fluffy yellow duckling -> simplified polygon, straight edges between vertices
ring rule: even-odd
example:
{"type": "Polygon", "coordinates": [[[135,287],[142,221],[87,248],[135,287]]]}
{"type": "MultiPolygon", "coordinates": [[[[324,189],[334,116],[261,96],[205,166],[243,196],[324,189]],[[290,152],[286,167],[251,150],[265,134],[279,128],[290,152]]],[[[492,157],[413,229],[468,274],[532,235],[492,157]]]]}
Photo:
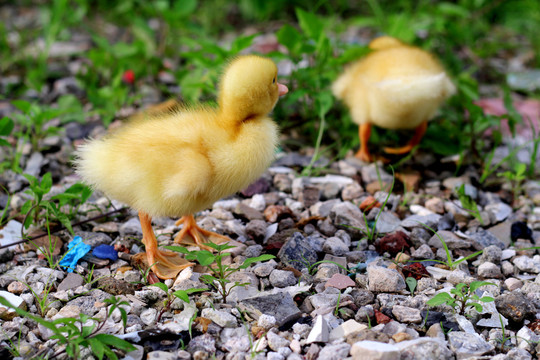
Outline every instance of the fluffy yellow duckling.
{"type": "Polygon", "coordinates": [[[250,55],[239,57],[232,61],[224,72],[219,89],[218,107],[200,106],[189,108],[167,104],[164,109],[149,112],[136,118],[102,139],[90,141],[77,150],[76,171],[87,183],[111,197],[127,204],[139,212],[146,252],[146,261],[158,277],[164,279],[173,278],[184,268],[193,265],[176,253],[159,250],[151,224],[152,216],[182,217],[176,224],[183,223],[183,228],[175,239],[176,243],[193,244],[203,247],[202,243],[213,241],[219,243],[231,239],[199,228],[196,224],[193,214],[211,206],[214,202],[247,186],[261,175],[272,161],[278,138],[278,127],[268,116],[280,96],[288,92],[287,87],[277,82],[277,67],[271,60],[257,56],[250,55]]]}
{"type": "Polygon", "coordinates": [[[432,118],[443,101],[455,93],[455,87],[438,61],[430,54],[418,48],[407,45],[394,38],[388,37],[381,37],[372,41],[369,46],[372,51],[369,55],[348,67],[334,83],[332,89],[335,96],[343,101],[350,108],[352,120],[359,125],[360,148],[355,157],[368,162],[372,160],[367,145],[371,132],[371,124],[388,129],[415,129],[415,134],[406,146],[399,148],[385,148],[386,153],[401,154],[409,152],[422,138],[427,128],[427,121],[432,118]]]}

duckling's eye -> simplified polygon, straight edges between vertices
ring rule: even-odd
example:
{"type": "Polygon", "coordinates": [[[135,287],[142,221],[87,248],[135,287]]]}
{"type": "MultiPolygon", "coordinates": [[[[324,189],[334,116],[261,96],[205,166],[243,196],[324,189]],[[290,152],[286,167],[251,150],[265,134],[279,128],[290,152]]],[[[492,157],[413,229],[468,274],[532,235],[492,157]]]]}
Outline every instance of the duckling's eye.
{"type": "Polygon", "coordinates": [[[274,76],[272,83],[274,84],[276,82],[276,78],[274,76]]]}

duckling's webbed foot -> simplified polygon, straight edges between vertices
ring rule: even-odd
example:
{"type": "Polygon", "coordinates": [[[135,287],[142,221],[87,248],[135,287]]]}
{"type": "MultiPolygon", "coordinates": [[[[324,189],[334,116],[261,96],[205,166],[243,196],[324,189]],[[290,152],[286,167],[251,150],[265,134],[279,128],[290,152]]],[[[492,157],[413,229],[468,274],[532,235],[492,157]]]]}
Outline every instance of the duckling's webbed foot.
{"type": "Polygon", "coordinates": [[[419,144],[425,133],[427,129],[427,121],[423,121],[415,130],[415,133],[407,145],[402,147],[397,148],[393,148],[385,147],[384,151],[389,154],[405,154],[411,151],[415,146],[419,144]]]}
{"type": "Polygon", "coordinates": [[[230,238],[204,229],[197,225],[193,215],[189,215],[181,217],[176,223],[177,227],[183,223],[183,227],[179,233],[174,239],[176,243],[186,246],[197,246],[202,249],[212,251],[212,248],[211,248],[202,244],[211,242],[217,244],[227,243],[232,241],[230,238]]]}
{"type": "Polygon", "coordinates": [[[181,270],[194,265],[194,263],[192,263],[183,258],[180,253],[159,250],[157,246],[157,240],[154,234],[151,224],[151,217],[147,214],[143,212],[139,212],[139,218],[140,218],[143,235],[142,241],[145,245],[146,253],[138,254],[136,255],[134,260],[141,262],[147,266],[151,266],[153,272],[161,279],[166,279],[175,278],[181,270]]]}

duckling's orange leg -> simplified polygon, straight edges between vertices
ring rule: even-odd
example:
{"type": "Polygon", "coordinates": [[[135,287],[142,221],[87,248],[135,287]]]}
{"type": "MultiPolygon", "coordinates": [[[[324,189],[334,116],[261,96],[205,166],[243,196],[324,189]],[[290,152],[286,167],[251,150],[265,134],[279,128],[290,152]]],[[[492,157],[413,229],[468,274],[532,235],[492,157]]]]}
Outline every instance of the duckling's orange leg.
{"type": "Polygon", "coordinates": [[[212,242],[218,244],[220,244],[233,241],[230,238],[204,229],[198,226],[192,214],[183,217],[176,222],[177,227],[178,226],[183,223],[183,227],[179,234],[175,238],[175,242],[184,245],[194,245],[206,250],[211,250],[213,249],[202,244],[212,242]]]}
{"type": "Polygon", "coordinates": [[[369,152],[368,146],[368,142],[371,134],[371,123],[364,123],[359,126],[359,132],[360,148],[355,155],[356,157],[365,162],[371,162],[371,156],[369,152]]]}
{"type": "Polygon", "coordinates": [[[427,121],[424,121],[416,128],[413,136],[407,145],[403,147],[397,148],[387,148],[389,147],[384,148],[384,152],[391,154],[404,154],[410,152],[415,146],[419,144],[425,133],[427,129],[427,121]]]}
{"type": "MultiPolygon", "coordinates": [[[[147,263],[148,266],[152,266],[152,270],[159,278],[164,279],[175,278],[180,271],[186,268],[195,265],[183,258],[179,253],[158,250],[157,240],[154,234],[151,223],[151,217],[147,214],[141,211],[140,210],[139,214],[143,235],[142,241],[145,245],[146,251],[146,259],[141,259],[142,261],[147,263]]],[[[140,256],[144,256],[144,252],[142,255],[136,254],[140,256]]]]}

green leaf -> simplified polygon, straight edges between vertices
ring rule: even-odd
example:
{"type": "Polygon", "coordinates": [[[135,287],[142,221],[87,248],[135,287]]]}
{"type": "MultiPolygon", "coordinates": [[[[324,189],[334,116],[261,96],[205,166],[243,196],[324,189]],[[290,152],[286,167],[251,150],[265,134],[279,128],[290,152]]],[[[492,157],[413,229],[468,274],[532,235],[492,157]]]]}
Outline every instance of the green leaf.
{"type": "Polygon", "coordinates": [[[8,147],[12,145],[7,141],[1,138],[0,139],[0,146],[3,146],[8,147]]]}
{"type": "Polygon", "coordinates": [[[238,269],[244,269],[248,267],[253,263],[261,261],[265,261],[276,258],[275,257],[275,256],[269,254],[265,254],[260,256],[252,258],[247,258],[244,262],[238,269]]]}
{"type": "Polygon", "coordinates": [[[405,280],[410,291],[412,295],[413,294],[415,289],[416,289],[417,284],[417,280],[415,278],[411,277],[407,277],[405,280]]]}
{"type": "Polygon", "coordinates": [[[311,13],[305,11],[300,8],[296,8],[296,15],[300,26],[304,33],[313,40],[318,41],[318,40],[324,29],[324,22],[319,19],[315,14],[311,13]]]}
{"type": "Polygon", "coordinates": [[[116,348],[127,352],[132,351],[136,349],[132,344],[125,340],[121,339],[109,334],[98,334],[93,337],[100,341],[104,344],[115,347],[116,348]]]}
{"type": "Polygon", "coordinates": [[[258,34],[251,34],[253,35],[239,37],[237,38],[232,42],[230,51],[232,55],[236,54],[248,47],[250,46],[253,40],[258,34]]]}
{"type": "Polygon", "coordinates": [[[95,338],[91,338],[87,339],[94,354],[95,355],[97,356],[99,360],[102,360],[104,355],[105,350],[104,349],[105,347],[101,341],[94,337],[95,338]]]}
{"type": "Polygon", "coordinates": [[[493,285],[494,286],[495,284],[489,282],[483,281],[474,281],[470,283],[469,288],[471,293],[476,291],[479,288],[483,286],[489,285],[493,285]]]}
{"type": "Polygon", "coordinates": [[[214,263],[216,258],[216,256],[214,256],[212,252],[205,250],[201,250],[196,253],[197,258],[197,261],[203,266],[207,266],[214,263]]]}
{"type": "Polygon", "coordinates": [[[286,25],[282,26],[280,30],[276,34],[278,42],[286,47],[293,56],[298,56],[301,54],[301,50],[303,41],[302,40],[302,36],[300,32],[290,25],[286,24],[286,25]]]}
{"type": "Polygon", "coordinates": [[[167,285],[163,284],[165,283],[158,282],[160,283],[156,283],[148,285],[148,286],[152,286],[157,287],[159,288],[167,294],[168,294],[168,289],[167,285]]]}
{"type": "Polygon", "coordinates": [[[494,298],[487,296],[485,296],[481,298],[480,297],[479,301],[486,302],[486,303],[489,302],[493,302],[494,300],[494,298]]]}
{"type": "Polygon", "coordinates": [[[473,306],[477,312],[482,312],[483,308],[481,304],[472,302],[473,303],[468,303],[467,306],[473,306]]]}
{"type": "Polygon", "coordinates": [[[205,275],[201,275],[200,278],[202,280],[206,283],[210,284],[211,286],[213,283],[213,282],[218,280],[217,278],[213,276],[208,274],[203,274],[205,275]]]}
{"type": "Polygon", "coordinates": [[[197,6],[197,0],[181,0],[183,1],[178,1],[174,2],[174,10],[175,14],[181,17],[186,17],[190,15],[196,10],[197,6]]]}
{"type": "Polygon", "coordinates": [[[14,100],[10,103],[14,106],[19,110],[24,113],[28,113],[32,105],[30,102],[22,100],[14,100]]]}
{"type": "MultiPolygon", "coordinates": [[[[14,127],[14,123],[11,119],[7,117],[3,117],[0,121],[0,136],[6,136],[10,135],[14,127]]],[[[8,144],[5,146],[9,146],[9,143],[5,142],[8,144]]]]}
{"type": "Polygon", "coordinates": [[[451,295],[445,292],[443,292],[436,295],[431,299],[426,302],[427,305],[432,306],[437,306],[443,304],[448,304],[449,302],[453,302],[454,300],[451,295]]]}
{"type": "Polygon", "coordinates": [[[184,290],[180,290],[173,292],[173,295],[179,298],[183,301],[187,303],[189,303],[189,297],[186,291],[184,290]]]}
{"type": "Polygon", "coordinates": [[[49,172],[45,174],[44,174],[41,181],[41,188],[43,189],[44,193],[44,194],[49,192],[52,186],[52,176],[50,172],[49,172]]]}

